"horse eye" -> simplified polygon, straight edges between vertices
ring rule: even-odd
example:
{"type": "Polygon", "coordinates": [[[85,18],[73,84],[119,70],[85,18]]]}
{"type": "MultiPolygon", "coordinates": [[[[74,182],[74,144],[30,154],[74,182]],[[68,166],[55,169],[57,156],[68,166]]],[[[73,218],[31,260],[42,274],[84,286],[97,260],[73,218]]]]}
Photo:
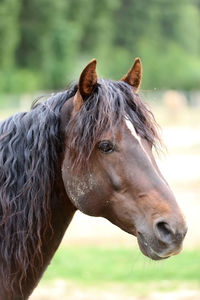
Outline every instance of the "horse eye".
{"type": "Polygon", "coordinates": [[[107,140],[99,142],[98,147],[99,150],[104,153],[110,153],[114,151],[114,145],[109,141],[105,141],[107,140]]]}

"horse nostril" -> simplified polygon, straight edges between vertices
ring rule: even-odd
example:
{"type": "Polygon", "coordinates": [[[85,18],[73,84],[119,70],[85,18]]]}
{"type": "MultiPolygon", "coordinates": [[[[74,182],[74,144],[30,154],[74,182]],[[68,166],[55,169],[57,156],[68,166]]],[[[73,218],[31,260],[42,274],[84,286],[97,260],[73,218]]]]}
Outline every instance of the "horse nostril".
{"type": "Polygon", "coordinates": [[[158,239],[165,243],[169,243],[173,240],[174,236],[174,233],[172,229],[168,223],[164,221],[160,221],[156,223],[155,224],[155,228],[154,226],[155,233],[158,239]]]}
{"type": "Polygon", "coordinates": [[[159,231],[163,233],[164,235],[171,234],[172,231],[171,230],[169,224],[168,224],[165,222],[159,222],[158,224],[157,222],[157,227],[159,231]]]}

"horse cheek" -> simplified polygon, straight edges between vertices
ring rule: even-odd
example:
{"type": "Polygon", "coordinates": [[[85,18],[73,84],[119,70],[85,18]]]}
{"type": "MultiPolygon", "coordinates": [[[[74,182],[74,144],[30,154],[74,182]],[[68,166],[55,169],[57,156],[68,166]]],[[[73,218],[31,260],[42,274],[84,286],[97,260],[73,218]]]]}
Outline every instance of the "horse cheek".
{"type": "Polygon", "coordinates": [[[65,178],[64,182],[65,188],[66,191],[71,201],[76,208],[85,214],[92,216],[99,216],[101,215],[102,205],[102,201],[100,201],[99,196],[101,194],[100,189],[92,174],[88,174],[84,176],[71,176],[71,178],[65,178]]]}

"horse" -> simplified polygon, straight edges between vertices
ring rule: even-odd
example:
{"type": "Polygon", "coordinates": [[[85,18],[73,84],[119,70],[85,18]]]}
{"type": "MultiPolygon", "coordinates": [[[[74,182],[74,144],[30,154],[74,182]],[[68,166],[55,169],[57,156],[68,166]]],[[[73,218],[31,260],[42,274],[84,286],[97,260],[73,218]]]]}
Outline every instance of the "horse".
{"type": "Polygon", "coordinates": [[[157,166],[152,151],[153,147],[158,148],[161,143],[157,124],[149,108],[141,100],[138,92],[142,75],[141,59],[136,58],[130,70],[118,81],[98,79],[96,71],[96,59],[91,60],[81,73],[78,82],[65,90],[51,95],[44,101],[36,101],[29,112],[17,113],[0,123],[0,300],[26,300],[35,288],[57,249],[69,224],[77,210],[91,216],[103,217],[126,232],[136,237],[142,253],[153,260],[165,259],[180,252],[187,229],[184,217],[169,186],[157,166]]]}

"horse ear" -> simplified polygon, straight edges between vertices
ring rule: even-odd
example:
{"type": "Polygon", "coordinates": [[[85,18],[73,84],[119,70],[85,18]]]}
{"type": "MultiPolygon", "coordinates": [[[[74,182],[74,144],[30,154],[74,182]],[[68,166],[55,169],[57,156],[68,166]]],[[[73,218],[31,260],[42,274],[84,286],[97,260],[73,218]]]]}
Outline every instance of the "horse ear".
{"type": "Polygon", "coordinates": [[[74,98],[74,107],[76,111],[79,110],[83,103],[85,98],[89,96],[91,94],[94,87],[97,82],[96,66],[97,62],[96,59],[92,59],[87,65],[82,72],[80,76],[78,86],[78,90],[74,98]]]}
{"type": "Polygon", "coordinates": [[[140,85],[142,74],[142,67],[140,58],[136,58],[132,67],[127,73],[127,74],[122,77],[121,81],[123,81],[127,83],[133,87],[135,92],[136,91],[137,91],[140,85]]]}

